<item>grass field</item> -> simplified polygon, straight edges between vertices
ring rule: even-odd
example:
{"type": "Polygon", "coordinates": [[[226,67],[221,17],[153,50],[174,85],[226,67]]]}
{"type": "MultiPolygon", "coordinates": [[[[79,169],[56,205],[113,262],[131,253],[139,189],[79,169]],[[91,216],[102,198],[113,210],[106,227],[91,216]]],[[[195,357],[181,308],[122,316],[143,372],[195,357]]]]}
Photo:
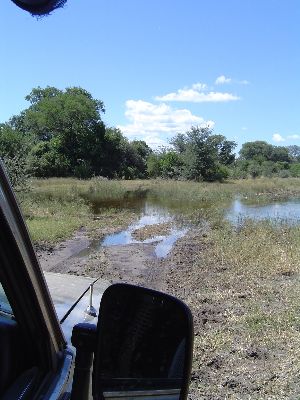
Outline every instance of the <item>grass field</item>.
{"type": "MultiPolygon", "coordinates": [[[[174,205],[178,204],[183,213],[190,214],[192,218],[197,218],[199,205],[206,203],[215,206],[213,214],[216,220],[218,207],[239,195],[258,201],[263,201],[294,196],[300,196],[300,179],[268,179],[242,180],[225,183],[203,183],[159,180],[111,181],[98,179],[82,180],[67,178],[51,178],[53,179],[34,180],[31,185],[32,189],[25,193],[19,193],[19,197],[33,240],[38,242],[43,241],[56,242],[69,237],[82,226],[93,228],[93,218],[91,206],[94,200],[121,200],[129,196],[142,196],[146,194],[162,201],[167,200],[172,201],[174,205]]],[[[121,219],[124,214],[124,224],[133,217],[124,211],[118,211],[113,208],[102,210],[102,214],[108,213],[111,217],[111,223],[114,223],[114,218],[121,219]]]]}
{"type": "Polygon", "coordinates": [[[91,206],[94,200],[124,200],[131,196],[147,196],[176,205],[182,210],[182,219],[194,223],[193,234],[182,239],[166,263],[172,272],[169,279],[174,294],[189,304],[193,311],[195,323],[195,345],[191,391],[195,399],[299,399],[300,388],[300,226],[294,225],[290,226],[284,223],[256,222],[242,219],[238,227],[232,226],[221,217],[224,206],[237,196],[263,203],[275,199],[300,198],[300,179],[276,179],[243,180],[224,183],[201,183],[154,180],[146,181],[122,181],[59,179],[37,180],[32,183],[32,190],[21,195],[20,199],[32,236],[36,242],[57,242],[71,236],[79,227],[85,227],[90,234],[108,225],[127,226],[136,216],[134,211],[107,207],[101,210],[95,222],[91,206]],[[201,225],[205,220],[207,224],[204,233],[201,225]]]}

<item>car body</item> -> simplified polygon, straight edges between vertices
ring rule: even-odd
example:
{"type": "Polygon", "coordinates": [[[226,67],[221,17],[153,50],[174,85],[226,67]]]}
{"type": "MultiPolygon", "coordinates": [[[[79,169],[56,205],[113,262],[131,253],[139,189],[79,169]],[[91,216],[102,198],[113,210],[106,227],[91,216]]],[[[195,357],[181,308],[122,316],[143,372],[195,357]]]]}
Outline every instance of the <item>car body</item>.
{"type": "Polygon", "coordinates": [[[71,370],[74,359],[74,350],[68,345],[62,332],[45,279],[38,262],[25,224],[7,176],[1,164],[0,169],[0,279],[1,286],[0,331],[1,350],[0,355],[0,392],[3,398],[27,398],[37,394],[46,399],[56,399],[63,398],[70,389],[70,383],[71,370]]]}

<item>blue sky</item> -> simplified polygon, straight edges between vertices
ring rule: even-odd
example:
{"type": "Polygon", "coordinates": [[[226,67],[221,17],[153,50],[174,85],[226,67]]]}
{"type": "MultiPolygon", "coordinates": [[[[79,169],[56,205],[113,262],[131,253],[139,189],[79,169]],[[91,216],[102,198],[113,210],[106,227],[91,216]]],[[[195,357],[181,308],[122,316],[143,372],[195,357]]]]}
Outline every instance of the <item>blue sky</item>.
{"type": "Polygon", "coordinates": [[[0,4],[0,47],[2,59],[0,67],[0,123],[28,106],[24,98],[34,87],[51,85],[62,89],[69,86],[81,86],[91,92],[94,97],[104,101],[107,110],[102,119],[110,126],[118,126],[129,139],[141,138],[154,147],[165,144],[176,132],[184,132],[192,125],[210,124],[214,131],[236,141],[240,145],[247,141],[264,140],[276,145],[300,144],[300,114],[299,105],[300,81],[300,2],[296,0],[208,0],[69,0],[65,8],[55,12],[49,17],[38,20],[16,7],[10,0],[2,0],[0,4]]]}

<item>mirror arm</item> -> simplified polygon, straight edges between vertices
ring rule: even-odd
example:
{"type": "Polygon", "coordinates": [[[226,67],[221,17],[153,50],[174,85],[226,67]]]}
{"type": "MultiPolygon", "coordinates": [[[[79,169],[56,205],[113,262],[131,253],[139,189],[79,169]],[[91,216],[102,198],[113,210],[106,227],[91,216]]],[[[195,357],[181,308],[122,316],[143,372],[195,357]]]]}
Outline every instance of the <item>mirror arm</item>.
{"type": "Polygon", "coordinates": [[[93,355],[95,350],[96,340],[96,326],[92,324],[85,323],[81,323],[74,326],[71,340],[72,344],[76,349],[75,369],[74,372],[73,383],[71,396],[71,400],[85,400],[89,398],[90,384],[91,373],[91,369],[93,361],[93,355]]]}

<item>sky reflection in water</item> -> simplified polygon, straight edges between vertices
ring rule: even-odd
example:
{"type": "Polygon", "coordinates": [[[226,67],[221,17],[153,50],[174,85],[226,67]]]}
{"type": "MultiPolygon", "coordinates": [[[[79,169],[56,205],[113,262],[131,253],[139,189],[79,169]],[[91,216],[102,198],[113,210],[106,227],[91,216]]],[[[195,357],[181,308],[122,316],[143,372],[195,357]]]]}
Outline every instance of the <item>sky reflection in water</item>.
{"type": "Polygon", "coordinates": [[[255,204],[247,204],[240,199],[235,199],[226,214],[226,218],[235,225],[239,223],[242,219],[265,220],[270,220],[276,222],[282,222],[290,224],[296,224],[300,223],[300,200],[292,200],[280,202],[275,202],[268,204],[261,205],[255,204]]]}

